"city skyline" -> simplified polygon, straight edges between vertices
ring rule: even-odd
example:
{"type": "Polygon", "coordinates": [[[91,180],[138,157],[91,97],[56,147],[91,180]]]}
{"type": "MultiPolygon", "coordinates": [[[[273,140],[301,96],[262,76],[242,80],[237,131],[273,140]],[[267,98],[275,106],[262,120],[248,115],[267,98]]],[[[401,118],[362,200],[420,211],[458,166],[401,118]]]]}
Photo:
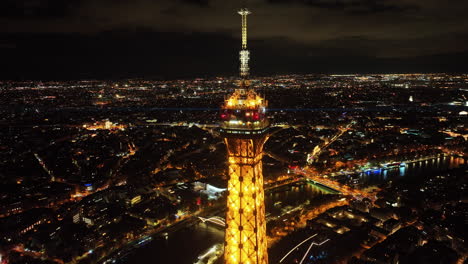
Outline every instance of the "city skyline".
{"type": "MultiPolygon", "coordinates": [[[[59,264],[63,262],[139,264],[154,259],[166,263],[208,263],[215,259],[222,260],[226,221],[225,217],[229,167],[236,168],[226,160],[227,149],[220,134],[220,104],[237,86],[234,78],[196,78],[189,80],[160,81],[150,80],[34,82],[0,82],[2,103],[0,110],[0,180],[0,256],[10,264],[59,264]]],[[[466,133],[468,74],[354,75],[295,75],[254,78],[250,84],[268,99],[268,114],[272,132],[264,147],[263,170],[269,263],[294,263],[308,257],[327,263],[363,264],[374,258],[382,262],[397,258],[402,263],[423,263],[429,257],[439,263],[458,263],[467,257],[460,239],[465,237],[467,140],[466,133]]]]}

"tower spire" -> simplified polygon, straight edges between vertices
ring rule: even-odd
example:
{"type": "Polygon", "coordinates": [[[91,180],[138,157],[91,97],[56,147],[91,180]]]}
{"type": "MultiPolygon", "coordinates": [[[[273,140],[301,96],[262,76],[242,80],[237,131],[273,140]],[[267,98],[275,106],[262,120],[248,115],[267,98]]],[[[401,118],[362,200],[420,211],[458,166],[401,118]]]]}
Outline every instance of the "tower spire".
{"type": "Polygon", "coordinates": [[[246,79],[249,74],[250,69],[249,66],[250,53],[248,49],[247,48],[247,16],[252,13],[246,8],[241,8],[237,13],[241,15],[242,27],[242,39],[240,55],[240,76],[244,79],[246,79]]]}

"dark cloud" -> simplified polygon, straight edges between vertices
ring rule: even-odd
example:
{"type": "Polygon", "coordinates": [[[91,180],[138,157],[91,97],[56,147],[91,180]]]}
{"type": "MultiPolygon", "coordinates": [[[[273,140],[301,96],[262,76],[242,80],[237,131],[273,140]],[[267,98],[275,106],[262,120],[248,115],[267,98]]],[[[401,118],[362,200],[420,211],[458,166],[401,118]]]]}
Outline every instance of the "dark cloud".
{"type": "Polygon", "coordinates": [[[80,0],[65,0],[67,1],[59,0],[2,0],[0,3],[0,17],[7,18],[29,18],[38,19],[61,18],[68,16],[73,14],[73,9],[78,7],[80,3],[80,0]]]}
{"type": "Polygon", "coordinates": [[[304,4],[304,5],[323,9],[338,10],[353,14],[379,13],[382,12],[402,12],[419,9],[419,7],[415,5],[406,4],[402,3],[398,3],[398,1],[390,0],[270,0],[267,2],[274,4],[304,4]]]}
{"type": "Polygon", "coordinates": [[[208,6],[210,1],[208,0],[182,0],[182,2],[183,2],[196,5],[200,6],[204,6],[204,7],[208,6]]]}
{"type": "MultiPolygon", "coordinates": [[[[57,73],[64,71],[81,76],[95,72],[124,74],[153,73],[167,75],[183,75],[188,72],[214,74],[236,71],[237,52],[239,37],[239,17],[235,12],[241,1],[234,0],[56,0],[2,0],[0,4],[0,55],[5,56],[4,62],[13,65],[8,72],[16,74],[16,71],[33,72],[33,65],[44,64],[38,72],[57,73]]],[[[410,65],[417,71],[430,65],[436,69],[440,69],[426,60],[443,61],[441,57],[454,58],[451,54],[465,54],[468,50],[468,18],[465,13],[468,8],[468,2],[459,0],[444,1],[432,0],[249,0],[249,6],[254,13],[249,18],[249,35],[253,57],[252,62],[262,67],[259,71],[317,71],[334,67],[338,72],[347,67],[350,72],[359,70],[372,69],[394,67],[393,71],[399,71],[410,65]],[[418,62],[409,63],[413,57],[418,62]]],[[[456,66],[442,63],[446,69],[452,69],[456,66]]]]}

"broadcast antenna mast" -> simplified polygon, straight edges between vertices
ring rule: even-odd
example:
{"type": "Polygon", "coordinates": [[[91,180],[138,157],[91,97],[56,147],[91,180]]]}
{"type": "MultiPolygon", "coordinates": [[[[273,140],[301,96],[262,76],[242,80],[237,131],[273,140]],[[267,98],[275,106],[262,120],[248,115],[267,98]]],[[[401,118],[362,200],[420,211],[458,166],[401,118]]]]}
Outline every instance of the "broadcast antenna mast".
{"type": "Polygon", "coordinates": [[[250,53],[248,49],[247,48],[247,39],[248,35],[247,28],[247,16],[252,13],[246,8],[243,8],[237,12],[242,16],[242,42],[240,54],[240,75],[243,81],[242,84],[246,85],[245,81],[246,79],[249,75],[250,68],[249,67],[250,53]]]}

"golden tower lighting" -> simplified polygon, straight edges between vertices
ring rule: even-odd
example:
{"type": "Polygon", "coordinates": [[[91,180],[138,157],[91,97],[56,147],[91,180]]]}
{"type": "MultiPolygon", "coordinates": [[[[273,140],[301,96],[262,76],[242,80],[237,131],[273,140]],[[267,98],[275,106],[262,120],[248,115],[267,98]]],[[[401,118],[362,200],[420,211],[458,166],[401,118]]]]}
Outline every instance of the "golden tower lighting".
{"type": "Polygon", "coordinates": [[[268,264],[264,198],[262,166],[263,146],[268,137],[269,122],[265,115],[267,102],[250,87],[250,81],[246,79],[250,72],[248,64],[250,54],[247,48],[247,16],[251,12],[246,9],[242,9],[238,12],[242,17],[242,44],[240,54],[240,74],[241,78],[239,87],[230,97],[225,100],[221,113],[221,130],[227,149],[229,173],[225,241],[224,259],[226,264],[268,264]]]}

